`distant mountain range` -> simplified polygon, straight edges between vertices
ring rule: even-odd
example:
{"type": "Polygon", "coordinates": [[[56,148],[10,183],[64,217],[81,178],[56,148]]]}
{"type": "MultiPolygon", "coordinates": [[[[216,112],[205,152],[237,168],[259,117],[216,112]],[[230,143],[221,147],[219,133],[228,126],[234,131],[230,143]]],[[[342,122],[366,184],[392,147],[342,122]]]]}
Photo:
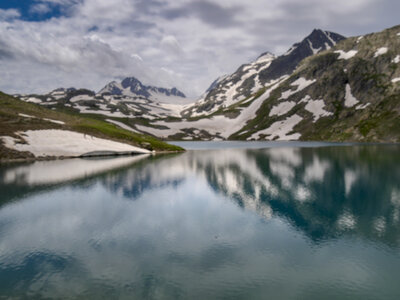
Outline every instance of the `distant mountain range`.
{"type": "Polygon", "coordinates": [[[185,94],[175,88],[170,89],[151,86],[146,86],[142,84],[139,80],[133,77],[128,77],[123,80],[119,83],[115,81],[108,84],[102,89],[100,90],[98,94],[103,95],[122,95],[134,97],[141,97],[155,101],[165,101],[169,102],[176,98],[186,98],[185,94]]]}
{"type": "Polygon", "coordinates": [[[87,90],[59,89],[45,95],[18,95],[22,100],[48,106],[55,109],[63,108],[90,114],[97,114],[115,124],[166,139],[200,140],[221,139],[260,140],[313,140],[336,141],[373,141],[400,142],[400,25],[380,32],[357,37],[346,38],[336,33],[316,29],[299,43],[295,43],[286,53],[278,57],[268,52],[261,54],[255,61],[242,65],[236,72],[216,79],[200,99],[191,104],[179,90],[145,86],[137,78],[129,77],[119,83],[111,82],[97,93],[87,90]]]}

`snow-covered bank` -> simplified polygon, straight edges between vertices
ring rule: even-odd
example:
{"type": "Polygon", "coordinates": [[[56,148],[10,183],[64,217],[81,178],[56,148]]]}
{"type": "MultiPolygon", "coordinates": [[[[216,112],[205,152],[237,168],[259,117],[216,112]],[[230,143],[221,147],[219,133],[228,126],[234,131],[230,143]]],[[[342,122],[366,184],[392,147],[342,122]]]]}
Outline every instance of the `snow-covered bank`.
{"type": "Polygon", "coordinates": [[[88,135],[76,132],[64,130],[55,130],[30,130],[23,132],[18,132],[20,139],[7,136],[0,137],[3,141],[6,147],[19,151],[26,151],[30,152],[37,157],[44,156],[59,156],[78,157],[91,152],[113,152],[117,154],[120,153],[135,153],[139,154],[150,153],[150,151],[148,150],[122,143],[104,139],[98,138],[88,135]],[[26,143],[21,143],[22,138],[26,143]]]}

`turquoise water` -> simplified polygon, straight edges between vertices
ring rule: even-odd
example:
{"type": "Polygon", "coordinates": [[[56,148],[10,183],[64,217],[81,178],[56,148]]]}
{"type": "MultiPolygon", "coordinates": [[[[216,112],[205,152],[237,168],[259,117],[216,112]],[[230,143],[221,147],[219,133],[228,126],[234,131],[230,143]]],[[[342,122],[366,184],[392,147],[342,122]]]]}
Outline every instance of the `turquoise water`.
{"type": "Polygon", "coordinates": [[[82,159],[1,165],[0,171],[0,298],[165,299],[400,299],[400,146],[386,145],[347,145],[288,143],[246,147],[220,143],[188,144],[188,148],[204,149],[173,155],[142,156],[105,159],[82,159]]]}

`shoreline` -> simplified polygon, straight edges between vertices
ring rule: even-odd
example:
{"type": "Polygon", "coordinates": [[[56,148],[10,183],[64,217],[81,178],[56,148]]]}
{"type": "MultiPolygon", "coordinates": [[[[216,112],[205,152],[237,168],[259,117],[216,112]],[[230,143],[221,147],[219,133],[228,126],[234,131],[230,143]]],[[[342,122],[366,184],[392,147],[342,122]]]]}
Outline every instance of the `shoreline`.
{"type": "MultiPolygon", "coordinates": [[[[25,162],[46,161],[63,160],[70,159],[87,158],[91,158],[112,157],[135,156],[145,154],[155,155],[164,154],[172,154],[183,153],[194,149],[188,149],[184,149],[180,151],[171,151],[165,150],[155,151],[155,150],[144,153],[132,151],[97,151],[86,153],[76,156],[50,156],[52,155],[34,157],[34,156],[15,158],[0,158],[0,166],[3,164],[25,162]]],[[[400,143],[396,142],[338,142],[306,141],[295,141],[297,142],[311,143],[313,142],[320,143],[324,143],[331,144],[328,146],[353,146],[357,145],[362,146],[375,146],[380,145],[395,146],[399,146],[400,143]]],[[[242,142],[244,143],[253,141],[229,140],[224,141],[219,141],[216,143],[233,142],[242,142]]],[[[207,143],[211,141],[172,141],[177,143],[184,142],[207,143]]],[[[281,141],[255,141],[258,142],[283,142],[281,141]]],[[[289,143],[294,141],[284,141],[289,143]]],[[[199,150],[207,150],[205,149],[196,149],[199,150]]],[[[20,151],[21,154],[25,151],[20,151]]]]}
{"type": "Polygon", "coordinates": [[[123,157],[136,156],[145,154],[150,155],[167,154],[182,153],[186,151],[152,151],[148,153],[132,153],[120,152],[104,154],[97,154],[89,155],[85,154],[78,156],[46,156],[34,157],[18,158],[14,158],[6,159],[0,158],[0,166],[3,164],[25,162],[48,161],[62,160],[73,159],[98,158],[115,157],[123,157]]]}

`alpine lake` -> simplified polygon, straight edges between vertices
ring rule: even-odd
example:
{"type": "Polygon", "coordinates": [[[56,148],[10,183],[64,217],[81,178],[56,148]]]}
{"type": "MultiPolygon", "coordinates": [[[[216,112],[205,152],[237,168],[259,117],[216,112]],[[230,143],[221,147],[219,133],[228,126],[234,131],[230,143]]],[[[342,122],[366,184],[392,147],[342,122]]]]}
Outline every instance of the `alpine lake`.
{"type": "Polygon", "coordinates": [[[0,165],[0,299],[321,299],[400,299],[400,145],[307,143],[302,142],[176,142],[188,150],[183,153],[174,154],[11,163],[0,165]]]}

